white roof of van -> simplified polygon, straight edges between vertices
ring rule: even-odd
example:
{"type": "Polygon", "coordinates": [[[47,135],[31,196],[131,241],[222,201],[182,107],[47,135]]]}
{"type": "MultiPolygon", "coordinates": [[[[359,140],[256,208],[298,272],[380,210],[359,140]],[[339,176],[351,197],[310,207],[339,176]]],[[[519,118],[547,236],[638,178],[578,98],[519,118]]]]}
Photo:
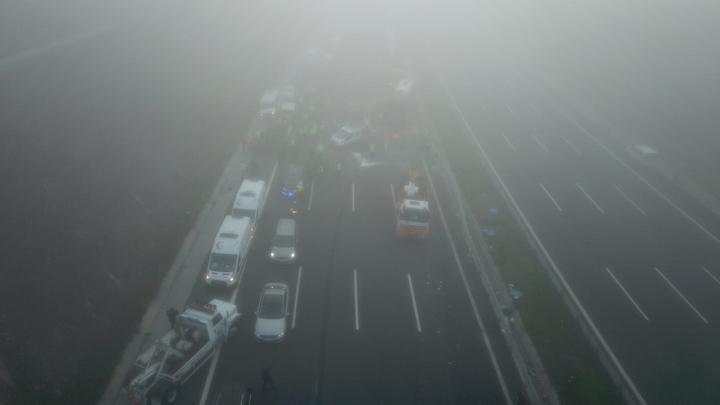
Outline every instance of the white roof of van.
{"type": "Polygon", "coordinates": [[[273,90],[268,90],[264,92],[261,99],[261,103],[274,103],[279,93],[277,89],[271,89],[273,90]]]}
{"type": "Polygon", "coordinates": [[[221,253],[236,254],[240,247],[241,242],[250,225],[250,219],[246,217],[240,218],[235,218],[231,216],[226,216],[222,223],[220,228],[216,236],[212,249],[212,253],[221,253]]]}
{"type": "Polygon", "coordinates": [[[412,209],[417,210],[425,210],[425,211],[429,210],[429,205],[428,201],[420,200],[409,199],[405,199],[402,203],[402,208],[412,209]]]}
{"type": "Polygon", "coordinates": [[[257,209],[261,195],[264,191],[265,182],[262,180],[251,180],[247,179],[242,182],[235,199],[234,208],[238,208],[242,209],[246,208],[253,209],[257,209]]]}

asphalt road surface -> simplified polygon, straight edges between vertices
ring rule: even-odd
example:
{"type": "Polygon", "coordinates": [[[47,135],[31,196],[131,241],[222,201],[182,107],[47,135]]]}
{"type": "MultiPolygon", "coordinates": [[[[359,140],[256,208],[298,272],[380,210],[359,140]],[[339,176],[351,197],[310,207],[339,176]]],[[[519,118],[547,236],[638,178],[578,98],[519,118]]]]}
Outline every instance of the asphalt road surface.
{"type": "Polygon", "coordinates": [[[720,375],[720,350],[716,344],[720,333],[720,308],[717,304],[720,291],[720,223],[708,212],[631,156],[607,133],[583,120],[570,106],[561,102],[540,82],[527,75],[518,66],[465,63],[462,68],[452,60],[435,61],[437,71],[426,70],[427,78],[435,83],[434,97],[444,95],[442,76],[449,90],[448,103],[456,103],[503,181],[535,231],[644,400],[653,404],[714,404],[720,400],[720,391],[714,383],[720,375]]]}
{"type": "MultiPolygon", "coordinates": [[[[305,193],[300,199],[301,214],[298,218],[299,250],[297,262],[291,265],[271,264],[267,257],[270,239],[278,218],[286,217],[290,203],[279,193],[286,162],[278,164],[266,205],[237,296],[237,304],[245,316],[239,331],[224,347],[207,397],[211,402],[220,390],[229,385],[245,384],[253,388],[260,404],[291,403],[363,404],[372,403],[407,403],[500,404],[506,402],[497,374],[483,342],[446,236],[437,215],[433,217],[431,236],[423,242],[399,240],[394,235],[393,193],[401,188],[407,172],[407,164],[394,149],[405,151],[408,145],[389,141],[386,153],[382,142],[374,164],[362,166],[349,150],[332,153],[332,160],[344,162],[341,174],[328,170],[309,179],[305,193]],[[283,281],[291,287],[290,332],[281,344],[258,344],[253,337],[254,312],[262,285],[271,281],[283,281]],[[261,388],[261,369],[268,367],[272,373],[278,389],[263,395],[261,388]]],[[[502,376],[513,399],[518,393],[517,377],[484,295],[477,286],[473,286],[475,297],[487,324],[502,376]]],[[[204,371],[186,385],[181,403],[197,403],[209,379],[204,371]]],[[[201,299],[213,296],[230,297],[230,291],[208,290],[200,280],[193,296],[201,299]]],[[[263,171],[270,179],[274,163],[270,158],[263,160],[263,171]]]]}

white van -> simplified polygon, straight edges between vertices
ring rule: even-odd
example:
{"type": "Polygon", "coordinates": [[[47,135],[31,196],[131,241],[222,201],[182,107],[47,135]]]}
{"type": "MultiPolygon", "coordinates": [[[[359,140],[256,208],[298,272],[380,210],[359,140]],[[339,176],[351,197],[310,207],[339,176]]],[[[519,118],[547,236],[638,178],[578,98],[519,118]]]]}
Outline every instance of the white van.
{"type": "Polygon", "coordinates": [[[245,179],[241,184],[235,199],[232,210],[232,216],[236,218],[248,217],[254,230],[259,217],[260,218],[266,197],[265,182],[262,180],[257,180],[245,179]]]}
{"type": "Polygon", "coordinates": [[[260,118],[271,118],[276,115],[276,111],[279,93],[277,89],[273,89],[264,92],[261,98],[260,105],[260,118]]]}
{"type": "Polygon", "coordinates": [[[205,277],[205,281],[210,285],[219,285],[229,287],[233,285],[238,281],[240,273],[244,269],[245,261],[249,251],[252,235],[250,219],[246,217],[240,218],[234,218],[231,216],[226,216],[216,236],[209,256],[207,271],[205,277]]]}

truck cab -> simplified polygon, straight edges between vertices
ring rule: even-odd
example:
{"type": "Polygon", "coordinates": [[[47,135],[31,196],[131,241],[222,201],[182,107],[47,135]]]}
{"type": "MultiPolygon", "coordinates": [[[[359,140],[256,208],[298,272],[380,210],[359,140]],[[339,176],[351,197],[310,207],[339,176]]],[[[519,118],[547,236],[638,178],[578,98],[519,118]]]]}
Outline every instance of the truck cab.
{"type": "Polygon", "coordinates": [[[213,356],[234,330],[234,326],[240,316],[235,305],[215,298],[207,304],[191,304],[177,319],[173,327],[137,358],[134,365],[138,372],[129,385],[133,404],[157,404],[161,405],[172,404],[178,398],[180,387],[213,356]]]}
{"type": "Polygon", "coordinates": [[[429,203],[423,195],[420,188],[415,181],[415,175],[411,175],[411,179],[403,188],[403,195],[397,205],[396,230],[396,236],[400,238],[425,239],[429,233],[431,215],[429,203]]]}

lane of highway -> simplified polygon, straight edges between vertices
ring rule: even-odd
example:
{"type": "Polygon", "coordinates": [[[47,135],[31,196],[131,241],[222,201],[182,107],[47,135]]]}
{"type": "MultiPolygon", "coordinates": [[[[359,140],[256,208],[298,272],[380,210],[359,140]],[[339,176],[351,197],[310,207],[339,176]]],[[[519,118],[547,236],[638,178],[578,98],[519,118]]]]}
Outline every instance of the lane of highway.
{"type": "MultiPolygon", "coordinates": [[[[511,91],[502,80],[477,80],[477,87],[453,86],[453,79],[449,79],[452,90],[501,175],[557,263],[620,359],[652,403],[674,403],[678,402],[713,403],[720,395],[708,386],[708,376],[717,375],[717,370],[708,364],[717,364],[719,352],[711,344],[718,336],[717,285],[701,267],[706,264],[716,269],[720,264],[715,241],[620,164],[540,99],[537,104],[524,103],[537,97],[532,90],[515,85],[511,91]]],[[[706,229],[714,229],[714,222],[709,222],[706,229]]]]}
{"type": "MultiPolygon", "coordinates": [[[[347,152],[331,153],[331,161],[343,161],[342,173],[316,174],[306,182],[310,185],[298,205],[308,208],[298,215],[299,255],[297,263],[287,266],[269,264],[266,256],[269,240],[278,218],[287,216],[289,205],[278,191],[288,162],[280,161],[277,172],[237,296],[238,306],[245,316],[237,336],[229,340],[220,357],[207,397],[212,401],[225,386],[244,384],[254,388],[260,403],[370,403],[511,403],[520,390],[515,371],[486,298],[478,285],[467,287],[459,276],[447,237],[438,218],[433,217],[431,238],[422,242],[399,241],[394,234],[394,190],[399,190],[407,174],[407,142],[381,142],[388,149],[379,164],[361,165],[347,152]],[[253,313],[261,286],[270,280],[286,282],[291,289],[292,328],[284,342],[277,345],[257,344],[252,337],[253,313]],[[277,389],[267,393],[261,393],[260,371],[264,368],[271,369],[277,389]],[[465,291],[473,293],[487,330],[481,331],[465,291]],[[492,341],[494,363],[482,338],[484,334],[492,341]],[[498,372],[509,391],[504,392],[498,382],[498,372]]],[[[192,382],[182,403],[194,403],[199,397],[206,374],[192,382]]],[[[230,292],[209,290],[200,283],[193,294],[197,297],[230,296],[230,292]]],[[[273,161],[265,158],[260,164],[265,178],[269,177],[273,161]]],[[[461,259],[463,266],[473,269],[467,259],[461,259]]]]}

